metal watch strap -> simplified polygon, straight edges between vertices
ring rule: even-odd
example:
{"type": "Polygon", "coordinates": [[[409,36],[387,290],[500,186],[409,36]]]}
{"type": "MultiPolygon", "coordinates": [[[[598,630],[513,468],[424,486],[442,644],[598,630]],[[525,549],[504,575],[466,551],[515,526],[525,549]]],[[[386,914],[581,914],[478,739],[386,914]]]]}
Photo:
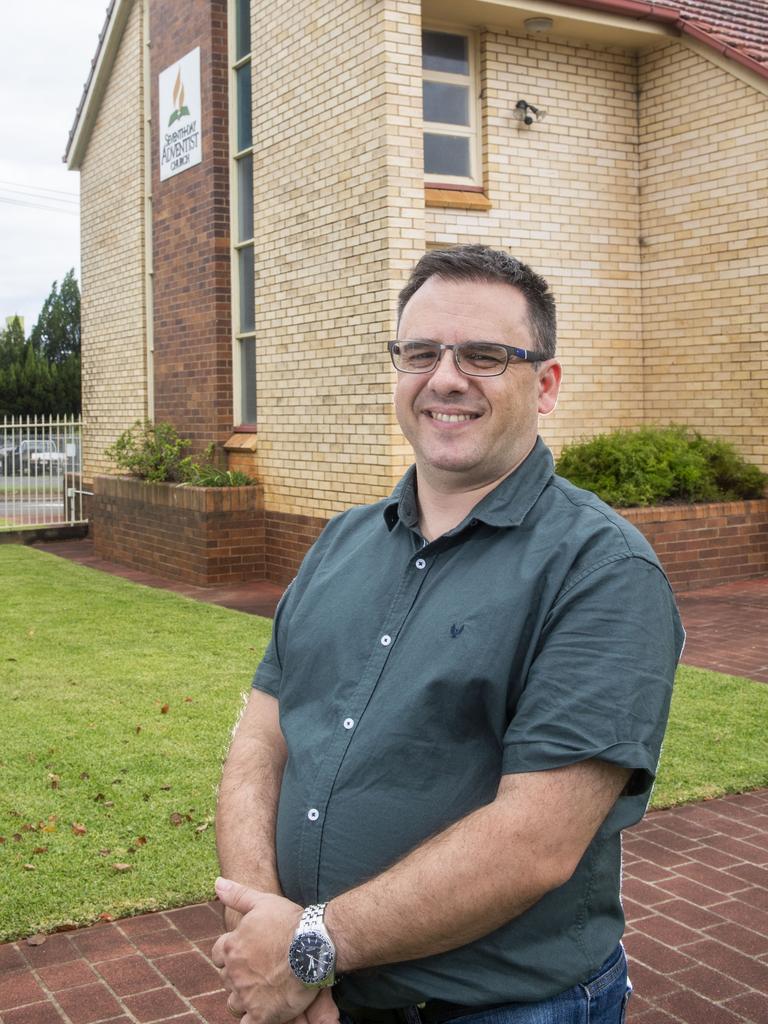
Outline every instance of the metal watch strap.
{"type": "Polygon", "coordinates": [[[302,913],[297,931],[313,930],[319,926],[325,930],[324,925],[324,914],[327,902],[307,906],[302,913]]]}

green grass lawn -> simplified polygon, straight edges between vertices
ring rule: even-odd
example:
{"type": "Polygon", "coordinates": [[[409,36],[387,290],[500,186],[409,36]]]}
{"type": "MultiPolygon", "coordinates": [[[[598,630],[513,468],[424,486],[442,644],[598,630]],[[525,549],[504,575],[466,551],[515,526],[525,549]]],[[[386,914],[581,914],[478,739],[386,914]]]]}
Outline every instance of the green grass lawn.
{"type": "MultiPolygon", "coordinates": [[[[209,899],[216,872],[213,821],[215,790],[229,735],[270,632],[270,621],[138,586],[29,548],[0,544],[0,578],[4,582],[0,628],[0,941],[61,926],[209,899]]],[[[768,785],[764,740],[768,714],[768,686],[687,667],[680,669],[654,807],[768,785]]]]}
{"type": "Polygon", "coordinates": [[[217,783],[230,732],[271,629],[272,622],[139,586],[28,548],[1,545],[0,568],[4,597],[0,614],[0,837],[0,940],[70,922],[94,921],[102,913],[118,915],[210,898],[216,867],[212,821],[217,783]]]}

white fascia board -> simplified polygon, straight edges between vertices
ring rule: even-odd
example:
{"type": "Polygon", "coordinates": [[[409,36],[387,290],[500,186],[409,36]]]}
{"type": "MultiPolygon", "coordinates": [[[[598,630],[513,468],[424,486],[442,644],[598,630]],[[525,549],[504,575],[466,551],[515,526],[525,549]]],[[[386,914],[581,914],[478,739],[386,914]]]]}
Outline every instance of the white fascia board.
{"type": "Polygon", "coordinates": [[[134,0],[114,0],[107,22],[103,30],[99,46],[70,135],[64,159],[69,170],[78,170],[82,163],[101,102],[104,96],[134,0]]]}

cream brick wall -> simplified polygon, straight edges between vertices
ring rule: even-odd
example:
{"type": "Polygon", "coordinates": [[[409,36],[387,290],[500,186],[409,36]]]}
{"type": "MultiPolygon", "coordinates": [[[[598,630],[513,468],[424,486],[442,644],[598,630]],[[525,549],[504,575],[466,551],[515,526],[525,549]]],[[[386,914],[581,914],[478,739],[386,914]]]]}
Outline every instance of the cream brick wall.
{"type": "Polygon", "coordinates": [[[81,182],[82,332],[83,361],[84,473],[88,481],[94,474],[115,471],[102,454],[124,428],[147,415],[144,296],[143,99],[142,62],[142,2],[134,2],[80,171],[81,182]]]}
{"type": "Polygon", "coordinates": [[[267,509],[321,517],[386,494],[410,455],[397,430],[391,406],[393,373],[384,344],[393,331],[396,292],[424,244],[421,134],[420,7],[410,0],[385,0],[372,4],[351,0],[311,0],[298,6],[291,0],[255,0],[252,5],[252,38],[259,43],[253,61],[258,440],[257,471],[264,488],[267,509]]]}
{"type": "Polygon", "coordinates": [[[568,440],[621,427],[639,426],[643,418],[643,374],[641,334],[637,134],[637,60],[635,54],[601,51],[552,40],[486,32],[481,40],[484,105],[483,142],[486,191],[494,207],[488,212],[427,209],[426,239],[429,244],[479,242],[508,250],[546,276],[556,294],[558,311],[558,352],[564,366],[564,383],[557,411],[540,423],[543,436],[556,451],[568,440]],[[522,98],[547,110],[546,119],[527,128],[513,117],[514,104],[522,98]]]}
{"type": "Polygon", "coordinates": [[[768,469],[768,206],[766,202],[766,177],[768,170],[768,96],[675,42],[645,55],[640,62],[641,102],[640,106],[642,207],[641,211],[646,411],[648,420],[685,422],[707,434],[732,440],[747,457],[768,469]]]}

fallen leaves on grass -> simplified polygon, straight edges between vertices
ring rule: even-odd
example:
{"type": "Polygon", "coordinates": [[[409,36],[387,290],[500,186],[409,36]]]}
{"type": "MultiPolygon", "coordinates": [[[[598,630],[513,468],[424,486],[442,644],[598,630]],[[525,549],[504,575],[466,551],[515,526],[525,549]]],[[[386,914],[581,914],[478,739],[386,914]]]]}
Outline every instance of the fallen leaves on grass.
{"type": "Polygon", "coordinates": [[[164,715],[168,713],[170,709],[170,704],[166,703],[162,705],[160,709],[160,713],[164,715]]]}
{"type": "Polygon", "coordinates": [[[127,863],[121,862],[117,862],[112,865],[114,870],[119,873],[124,873],[132,870],[132,865],[127,863]]]}
{"type": "Polygon", "coordinates": [[[48,846],[38,846],[33,849],[32,853],[36,855],[48,853],[48,846]]]}
{"type": "Polygon", "coordinates": [[[23,865],[23,869],[27,871],[35,871],[36,869],[35,865],[34,865],[30,863],[26,863],[24,864],[23,865]]]}
{"type": "Polygon", "coordinates": [[[178,812],[175,811],[170,814],[169,819],[171,826],[177,827],[181,825],[184,821],[184,817],[178,812]]]}
{"type": "Polygon", "coordinates": [[[73,822],[71,826],[71,830],[74,835],[81,836],[87,834],[87,828],[81,823],[77,822],[73,822]]]}
{"type": "Polygon", "coordinates": [[[55,773],[49,773],[50,787],[55,790],[60,788],[61,779],[59,775],[55,773]]]}
{"type": "Polygon", "coordinates": [[[143,835],[136,837],[135,842],[136,846],[143,846],[147,844],[147,837],[143,835]]]}

